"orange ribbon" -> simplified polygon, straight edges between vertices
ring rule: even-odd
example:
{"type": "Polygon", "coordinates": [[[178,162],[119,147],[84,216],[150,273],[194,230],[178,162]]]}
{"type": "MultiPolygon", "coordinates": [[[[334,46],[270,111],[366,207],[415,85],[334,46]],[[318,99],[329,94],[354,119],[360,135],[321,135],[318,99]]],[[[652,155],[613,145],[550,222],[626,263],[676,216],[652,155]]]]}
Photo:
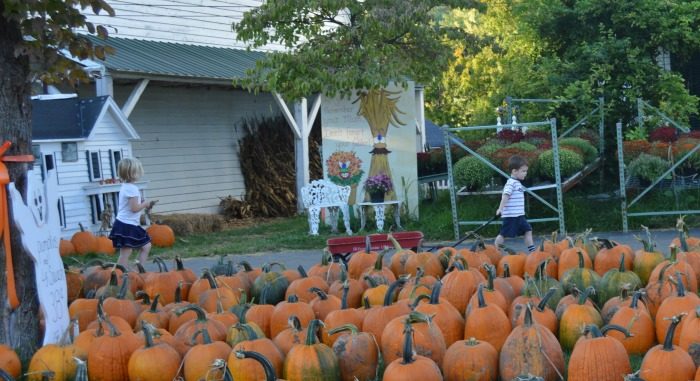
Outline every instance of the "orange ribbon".
{"type": "Polygon", "coordinates": [[[8,296],[10,307],[14,310],[19,306],[20,302],[17,295],[11,247],[9,217],[8,202],[7,198],[6,187],[10,182],[9,173],[3,162],[34,162],[34,155],[28,155],[6,156],[4,154],[10,147],[12,143],[6,140],[0,147],[0,232],[3,236],[3,242],[6,255],[6,267],[8,296]]]}

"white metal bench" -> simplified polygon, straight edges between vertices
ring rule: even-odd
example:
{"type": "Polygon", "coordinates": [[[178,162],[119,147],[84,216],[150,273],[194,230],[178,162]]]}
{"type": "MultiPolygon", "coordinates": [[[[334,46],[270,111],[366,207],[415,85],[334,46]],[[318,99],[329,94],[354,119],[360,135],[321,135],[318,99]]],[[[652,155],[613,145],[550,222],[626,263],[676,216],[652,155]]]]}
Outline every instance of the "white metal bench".
{"type": "Polygon", "coordinates": [[[304,207],[308,210],[308,218],[311,235],[318,235],[321,208],[325,208],[329,211],[330,217],[330,222],[333,232],[337,233],[337,226],[338,212],[342,210],[344,224],[348,235],[353,234],[350,226],[350,222],[348,202],[351,191],[351,186],[341,186],[324,179],[316,180],[302,187],[301,196],[304,207]]]}

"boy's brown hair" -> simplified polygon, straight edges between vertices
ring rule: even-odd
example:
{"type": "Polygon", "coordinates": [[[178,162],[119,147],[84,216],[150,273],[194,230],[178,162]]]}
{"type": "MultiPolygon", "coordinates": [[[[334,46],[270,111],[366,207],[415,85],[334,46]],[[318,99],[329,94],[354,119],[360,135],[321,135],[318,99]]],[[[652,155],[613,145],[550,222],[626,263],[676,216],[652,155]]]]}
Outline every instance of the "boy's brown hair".
{"type": "Polygon", "coordinates": [[[523,157],[518,155],[512,155],[508,160],[508,168],[510,171],[517,170],[523,167],[523,166],[527,166],[528,164],[527,160],[523,157]]]}

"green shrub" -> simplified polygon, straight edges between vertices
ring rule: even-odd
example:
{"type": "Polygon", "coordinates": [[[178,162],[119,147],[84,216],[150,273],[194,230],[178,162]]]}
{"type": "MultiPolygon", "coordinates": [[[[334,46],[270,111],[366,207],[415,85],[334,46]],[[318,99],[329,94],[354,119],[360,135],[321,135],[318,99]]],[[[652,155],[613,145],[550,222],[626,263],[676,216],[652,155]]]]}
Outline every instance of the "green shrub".
{"type": "Polygon", "coordinates": [[[670,162],[659,157],[642,153],[636,159],[632,160],[627,167],[630,177],[634,176],[647,181],[654,181],[670,168],[670,162]]]}
{"type": "Polygon", "coordinates": [[[525,152],[535,151],[537,148],[537,146],[533,144],[523,141],[511,144],[504,148],[511,148],[515,149],[519,151],[527,151],[525,152]]]}
{"type": "MultiPolygon", "coordinates": [[[[560,170],[562,178],[563,179],[583,169],[584,163],[582,156],[577,153],[564,148],[560,150],[560,170]]],[[[554,167],[553,151],[550,149],[545,151],[539,156],[538,163],[538,173],[542,176],[552,180],[555,178],[554,167]]]]}
{"type": "Polygon", "coordinates": [[[574,137],[567,138],[560,139],[560,145],[563,147],[569,146],[577,148],[582,153],[583,157],[585,163],[589,163],[593,161],[598,155],[598,149],[593,146],[589,141],[582,138],[574,137]]]}
{"type": "Polygon", "coordinates": [[[490,183],[494,173],[486,164],[476,157],[472,156],[467,156],[458,161],[453,168],[453,173],[455,185],[458,187],[466,186],[469,190],[478,190],[483,188],[490,183]]]}
{"type": "Polygon", "coordinates": [[[503,148],[503,145],[495,142],[488,142],[480,147],[476,152],[483,156],[492,160],[495,153],[503,148]]]}

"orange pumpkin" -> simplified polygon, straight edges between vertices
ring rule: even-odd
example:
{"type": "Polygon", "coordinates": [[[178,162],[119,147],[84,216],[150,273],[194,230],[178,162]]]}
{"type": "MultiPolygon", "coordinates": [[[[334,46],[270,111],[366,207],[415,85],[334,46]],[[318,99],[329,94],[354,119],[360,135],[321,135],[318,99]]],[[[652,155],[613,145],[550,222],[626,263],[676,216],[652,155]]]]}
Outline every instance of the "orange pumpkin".
{"type": "Polygon", "coordinates": [[[341,381],[367,380],[374,379],[376,374],[379,359],[379,355],[377,346],[372,335],[365,332],[358,332],[358,328],[354,325],[348,324],[333,329],[329,331],[329,335],[339,335],[332,348],[338,359],[341,377],[341,381]],[[344,331],[351,331],[346,335],[344,331]]]}
{"type": "Polygon", "coordinates": [[[479,341],[474,338],[470,338],[467,340],[461,340],[456,342],[449,347],[443,359],[442,367],[445,379],[445,381],[459,381],[463,380],[486,381],[496,380],[498,372],[498,353],[492,345],[485,341],[479,341]]]}
{"type": "Polygon", "coordinates": [[[584,331],[584,335],[576,344],[569,360],[568,381],[587,381],[591,380],[602,381],[618,381],[631,372],[631,366],[628,354],[623,346],[615,339],[603,335],[609,330],[614,329],[624,334],[629,335],[627,330],[619,326],[609,325],[600,329],[595,325],[587,325],[584,331]],[[586,337],[590,333],[591,337],[586,337]]]}
{"type": "Polygon", "coordinates": [[[87,230],[86,231],[81,222],[79,225],[80,231],[73,234],[71,241],[75,249],[75,252],[80,255],[84,255],[88,253],[93,253],[97,251],[97,239],[93,233],[87,230]]]}
{"type": "Polygon", "coordinates": [[[153,223],[146,230],[154,246],[167,248],[168,247],[172,247],[175,241],[175,236],[173,230],[167,225],[157,223],[153,223]]]}
{"type": "Polygon", "coordinates": [[[681,321],[683,315],[676,315],[671,318],[671,322],[666,333],[663,344],[657,345],[648,351],[643,358],[640,369],[640,377],[646,381],[687,380],[692,380],[695,376],[696,371],[694,361],[685,350],[677,346],[673,345],[675,329],[681,321]]]}
{"type": "Polygon", "coordinates": [[[410,323],[406,322],[404,326],[404,340],[403,344],[402,357],[394,360],[387,366],[383,376],[383,381],[399,381],[410,380],[433,381],[443,380],[440,369],[435,362],[428,358],[414,353],[413,336],[413,329],[410,323]]]}
{"type": "Polygon", "coordinates": [[[0,369],[4,370],[7,373],[12,377],[16,379],[20,378],[22,366],[18,355],[13,349],[6,345],[0,343],[0,369]]]}
{"type": "Polygon", "coordinates": [[[62,239],[60,239],[59,244],[59,252],[62,257],[74,255],[76,254],[75,248],[73,244],[70,240],[62,239]]]}

